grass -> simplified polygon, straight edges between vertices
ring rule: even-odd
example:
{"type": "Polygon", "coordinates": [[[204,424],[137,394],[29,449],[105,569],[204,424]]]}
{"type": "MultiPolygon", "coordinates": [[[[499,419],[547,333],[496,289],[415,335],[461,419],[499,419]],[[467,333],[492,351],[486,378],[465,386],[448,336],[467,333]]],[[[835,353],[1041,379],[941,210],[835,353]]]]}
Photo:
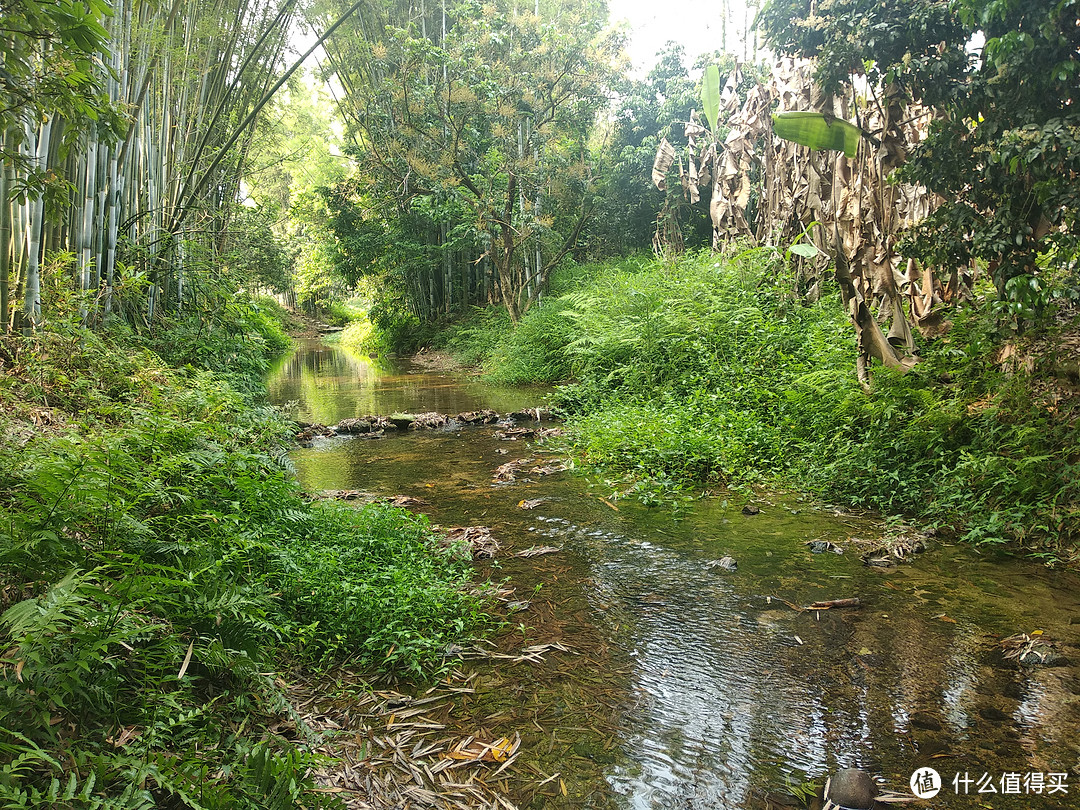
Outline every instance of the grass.
{"type": "Polygon", "coordinates": [[[286,662],[314,668],[346,660],[376,673],[426,676],[440,669],[444,646],[484,631],[486,602],[470,582],[470,566],[442,543],[423,518],[379,504],[357,509],[305,501],[292,476],[283,444],[295,428],[264,403],[258,373],[285,342],[270,309],[236,307],[216,321],[173,320],[146,338],[114,323],[99,334],[63,324],[29,338],[6,338],[0,382],[0,636],[0,804],[6,807],[336,807],[334,798],[309,790],[310,730],[291,711],[276,671],[286,662]]]}
{"type": "Polygon", "coordinates": [[[834,501],[905,515],[978,543],[1015,542],[1051,561],[1077,559],[1080,536],[1076,403],[1023,373],[1005,373],[994,360],[1001,342],[1012,334],[1001,331],[990,306],[971,306],[951,312],[952,328],[942,339],[921,341],[921,362],[906,376],[876,366],[872,391],[863,391],[854,377],[854,337],[836,290],[827,285],[819,302],[807,304],[794,295],[772,252],[750,250],[729,258],[706,252],[666,263],[637,259],[571,271],[557,294],[529,312],[514,329],[500,313],[479,311],[444,335],[447,347],[500,382],[562,381],[555,400],[570,416],[570,444],[578,455],[646,500],[685,486],[776,484],[808,490],[834,501]]]}

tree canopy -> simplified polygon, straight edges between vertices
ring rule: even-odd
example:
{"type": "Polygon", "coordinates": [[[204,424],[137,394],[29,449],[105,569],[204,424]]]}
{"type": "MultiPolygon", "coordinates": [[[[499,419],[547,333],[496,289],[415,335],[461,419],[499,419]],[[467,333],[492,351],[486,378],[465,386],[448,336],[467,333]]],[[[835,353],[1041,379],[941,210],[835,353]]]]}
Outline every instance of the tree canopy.
{"type": "MultiPolygon", "coordinates": [[[[569,2],[544,3],[525,10],[504,2],[483,4],[471,1],[443,6],[420,19],[391,19],[379,33],[362,32],[363,39],[333,47],[335,67],[348,91],[343,108],[355,148],[370,220],[378,208],[394,210],[399,217],[427,220],[433,235],[415,235],[421,243],[435,241],[444,257],[468,245],[472,263],[490,264],[493,296],[516,318],[535,300],[550,269],[576,241],[591,210],[588,200],[593,191],[589,137],[597,112],[604,103],[617,41],[598,37],[605,20],[602,4],[569,2]]],[[[453,300],[450,266],[439,280],[447,309],[453,300]]]]}

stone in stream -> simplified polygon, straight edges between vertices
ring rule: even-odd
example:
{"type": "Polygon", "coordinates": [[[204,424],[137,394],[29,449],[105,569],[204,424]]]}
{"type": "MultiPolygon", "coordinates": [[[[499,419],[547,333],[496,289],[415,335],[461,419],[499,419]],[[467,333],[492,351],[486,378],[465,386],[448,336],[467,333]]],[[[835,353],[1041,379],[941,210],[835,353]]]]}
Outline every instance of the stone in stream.
{"type": "Polygon", "coordinates": [[[878,793],[877,785],[866,771],[854,768],[840,769],[829,781],[825,797],[834,804],[847,810],[870,810],[874,804],[874,800],[878,793]]]}
{"type": "Polygon", "coordinates": [[[466,424],[490,424],[498,421],[499,415],[494,411],[487,408],[482,410],[458,413],[454,418],[459,422],[466,424]]]}
{"type": "Polygon", "coordinates": [[[750,516],[756,515],[760,513],[760,508],[750,504],[746,504],[742,509],[742,514],[750,516]]]}
{"type": "Polygon", "coordinates": [[[839,554],[843,554],[843,548],[831,542],[818,539],[809,541],[806,544],[812,553],[819,554],[829,552],[839,554]]]}
{"type": "Polygon", "coordinates": [[[516,422],[524,422],[529,421],[538,422],[555,420],[556,416],[549,409],[537,407],[515,411],[507,414],[506,419],[516,422]]]}
{"type": "Polygon", "coordinates": [[[408,429],[412,426],[417,416],[410,414],[406,414],[398,413],[396,414],[392,414],[387,418],[395,428],[402,429],[408,429]]]}
{"type": "Polygon", "coordinates": [[[732,571],[737,570],[737,562],[732,556],[724,556],[717,560],[711,561],[704,566],[707,568],[721,568],[725,570],[732,571]]]}
{"type": "Polygon", "coordinates": [[[414,430],[425,429],[433,429],[445,427],[451,419],[447,416],[437,412],[425,412],[427,413],[416,414],[409,428],[414,430]]]}
{"type": "Polygon", "coordinates": [[[359,418],[347,418],[340,421],[334,429],[340,434],[367,433],[371,431],[372,427],[371,421],[359,418]]]}

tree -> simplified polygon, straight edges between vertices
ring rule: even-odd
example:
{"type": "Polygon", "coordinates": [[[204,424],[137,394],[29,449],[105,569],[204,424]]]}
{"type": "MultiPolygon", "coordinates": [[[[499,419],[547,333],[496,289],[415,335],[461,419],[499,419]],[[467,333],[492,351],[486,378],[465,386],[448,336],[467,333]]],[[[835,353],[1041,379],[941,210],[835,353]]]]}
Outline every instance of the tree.
{"type": "Polygon", "coordinates": [[[590,199],[594,186],[590,171],[588,137],[598,109],[603,107],[616,41],[596,39],[603,21],[603,6],[568,2],[537,4],[528,12],[502,1],[485,5],[468,0],[442,9],[437,17],[387,26],[384,34],[366,39],[358,51],[337,50],[335,66],[348,93],[342,110],[357,143],[356,154],[375,195],[394,199],[397,217],[407,217],[426,207],[438,232],[433,239],[441,248],[443,298],[449,308],[454,274],[452,252],[467,241],[474,244],[472,263],[490,262],[494,294],[515,321],[539,295],[551,269],[576,242],[591,212],[590,199]]]}
{"type": "Polygon", "coordinates": [[[1027,0],[916,0],[868,4],[852,0],[817,3],[806,0],[770,0],[759,18],[770,44],[785,53],[817,57],[818,77],[826,91],[859,75],[897,95],[924,104],[935,112],[927,139],[912,145],[896,176],[922,185],[941,197],[941,204],[906,236],[901,249],[923,262],[958,268],[977,258],[987,261],[1000,296],[1009,295],[1015,279],[1038,275],[1047,264],[1063,269],[1075,261],[1080,240],[1080,201],[1076,178],[1080,177],[1080,59],[1080,4],[1073,0],[1034,2],[1027,0]]]}
{"type": "MultiPolygon", "coordinates": [[[[602,151],[605,161],[600,176],[602,196],[597,213],[586,228],[590,254],[601,257],[618,255],[649,248],[658,229],[675,230],[683,242],[693,245],[709,244],[711,229],[707,207],[691,206],[678,183],[670,183],[663,193],[650,188],[653,162],[660,139],[681,137],[683,122],[689,121],[692,109],[700,107],[698,87],[686,67],[684,47],[670,41],[657,55],[656,64],[643,79],[624,79],[617,84],[619,97],[602,151]]],[[[701,68],[703,59],[697,60],[696,67],[701,68]]]]}

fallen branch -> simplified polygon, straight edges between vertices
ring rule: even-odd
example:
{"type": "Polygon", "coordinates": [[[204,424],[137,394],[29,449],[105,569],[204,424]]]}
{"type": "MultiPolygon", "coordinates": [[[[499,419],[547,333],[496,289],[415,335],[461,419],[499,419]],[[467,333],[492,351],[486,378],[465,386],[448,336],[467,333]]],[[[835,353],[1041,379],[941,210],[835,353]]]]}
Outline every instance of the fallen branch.
{"type": "Polygon", "coordinates": [[[808,610],[819,610],[835,608],[857,607],[861,606],[861,600],[857,597],[849,598],[831,600],[827,600],[815,602],[806,608],[808,610]]]}

